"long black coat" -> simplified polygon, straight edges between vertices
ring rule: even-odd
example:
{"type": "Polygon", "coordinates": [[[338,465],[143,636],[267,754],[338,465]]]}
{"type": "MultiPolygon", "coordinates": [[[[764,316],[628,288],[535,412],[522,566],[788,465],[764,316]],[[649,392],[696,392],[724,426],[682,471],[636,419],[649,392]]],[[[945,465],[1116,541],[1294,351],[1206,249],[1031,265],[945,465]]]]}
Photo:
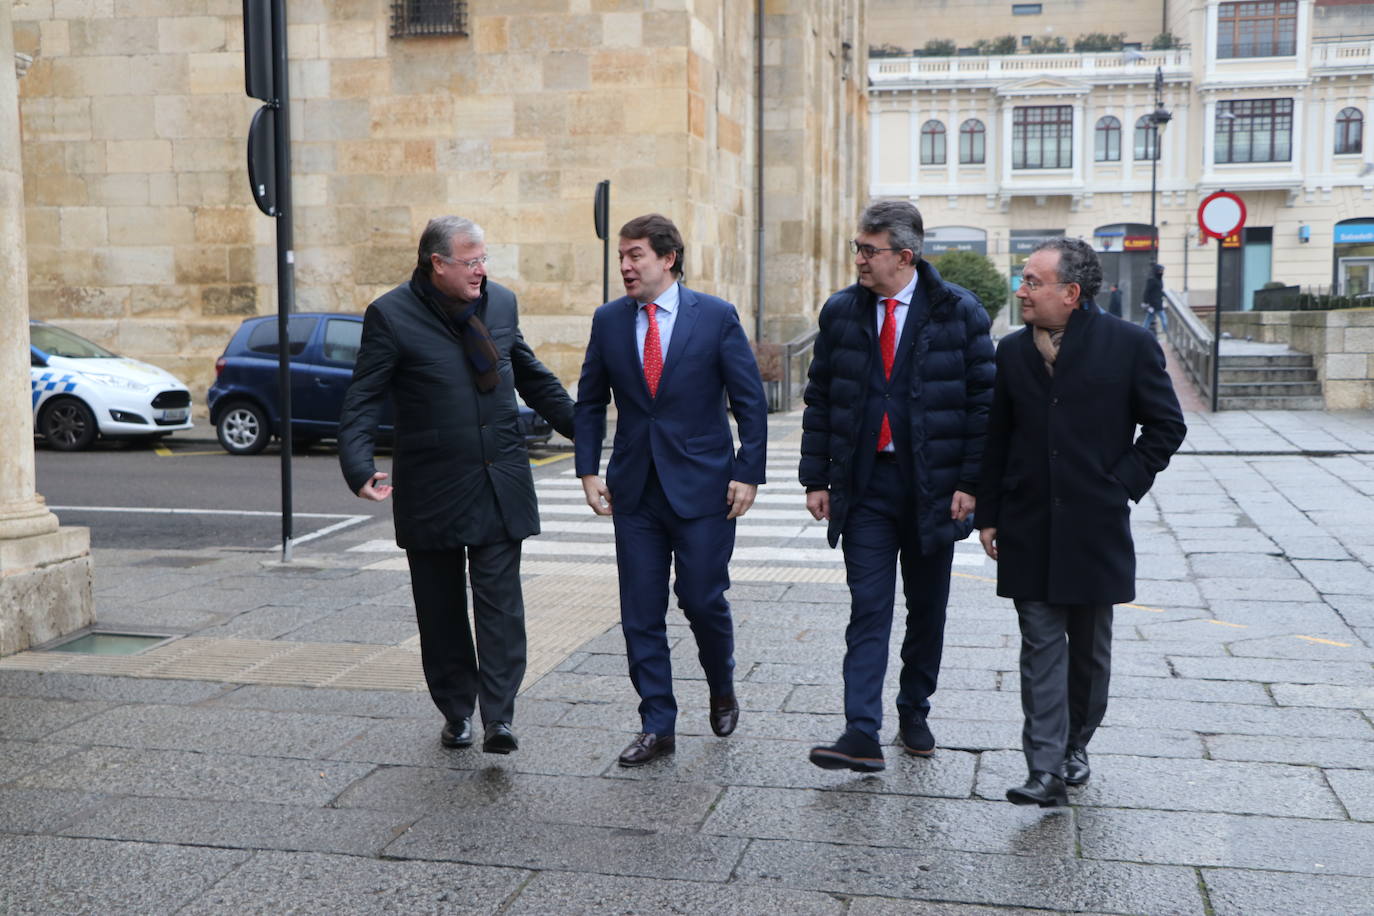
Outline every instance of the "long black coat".
{"type": "MultiPolygon", "coordinates": [[[[922,554],[929,554],[967,536],[971,524],[950,519],[950,505],[955,488],[974,493],[992,389],[992,350],[987,313],[972,292],[942,280],[936,269],[923,260],[918,262],[919,283],[925,294],[926,310],[912,309],[905,321],[913,323],[908,437],[912,450],[915,505],[906,507],[920,536],[922,554]]],[[[876,294],[857,284],[833,294],[823,307],[806,391],[799,479],[808,489],[830,489],[829,543],[834,546],[843,531],[851,505],[862,495],[854,493],[854,463],[873,366],[877,357],[876,294]]]]}
{"type": "Polygon", "coordinates": [[[1185,438],[1186,428],[1161,349],[1151,334],[1136,325],[1102,313],[1094,307],[1072,313],[1051,378],[1027,327],[1004,338],[998,346],[996,384],[977,499],[976,526],[997,529],[999,596],[1067,604],[1109,604],[1134,600],[1135,558],[1130,526],[1128,498],[1139,502],[1185,438]]]}
{"type": "Polygon", "coordinates": [[[487,327],[500,354],[499,382],[491,392],[480,392],[459,338],[443,315],[415,295],[408,284],[394,288],[372,303],[365,312],[361,349],[343,405],[338,442],[342,470],[350,490],[356,493],[375,471],[373,459],[376,426],[388,394],[392,398],[395,416],[395,447],[392,474],[396,539],[401,548],[431,550],[525,538],[540,532],[538,510],[526,448],[519,427],[515,390],[562,434],[572,435],[573,403],[556,377],[539,362],[519,331],[516,296],[509,289],[488,281],[483,287],[486,300],[477,313],[487,327]]]}

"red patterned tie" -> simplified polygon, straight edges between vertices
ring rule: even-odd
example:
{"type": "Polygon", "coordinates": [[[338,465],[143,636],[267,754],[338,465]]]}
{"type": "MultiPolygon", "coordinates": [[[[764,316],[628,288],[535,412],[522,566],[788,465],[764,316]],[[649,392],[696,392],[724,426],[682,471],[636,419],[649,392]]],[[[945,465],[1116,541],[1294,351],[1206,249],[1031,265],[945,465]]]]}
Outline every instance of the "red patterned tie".
{"type": "MultiPolygon", "coordinates": [[[[883,363],[885,378],[890,380],[895,359],[896,323],[895,311],[899,303],[898,299],[884,299],[886,312],[879,339],[880,351],[883,363]]],[[[885,411],[882,419],[879,435],[877,449],[883,452],[892,441],[889,419],[885,411]]]]}
{"type": "Polygon", "coordinates": [[[657,304],[651,303],[645,306],[648,324],[643,349],[643,366],[646,383],[651,397],[655,396],[662,372],[663,366],[659,328],[656,319],[657,304]]]}

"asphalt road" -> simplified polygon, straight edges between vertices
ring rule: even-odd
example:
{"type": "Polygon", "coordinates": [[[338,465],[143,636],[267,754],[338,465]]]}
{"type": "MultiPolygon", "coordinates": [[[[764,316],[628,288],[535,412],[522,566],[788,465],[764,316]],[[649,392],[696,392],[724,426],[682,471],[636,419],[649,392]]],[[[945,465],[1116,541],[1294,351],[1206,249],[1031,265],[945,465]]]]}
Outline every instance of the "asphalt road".
{"type": "MultiPolygon", "coordinates": [[[[270,551],[281,547],[281,461],[275,444],[258,456],[230,456],[212,439],[170,436],[156,446],[99,441],[86,452],[64,453],[36,445],[37,489],[64,524],[90,527],[92,546],[105,548],[182,550],[235,549],[270,551]]],[[[294,542],[319,541],[363,522],[391,517],[390,503],[375,504],[350,496],[342,479],[333,443],[326,442],[292,456],[294,542]]],[[[390,453],[379,453],[378,469],[389,470],[390,453]]],[[[530,456],[537,461],[560,453],[538,450],[530,456]]]]}

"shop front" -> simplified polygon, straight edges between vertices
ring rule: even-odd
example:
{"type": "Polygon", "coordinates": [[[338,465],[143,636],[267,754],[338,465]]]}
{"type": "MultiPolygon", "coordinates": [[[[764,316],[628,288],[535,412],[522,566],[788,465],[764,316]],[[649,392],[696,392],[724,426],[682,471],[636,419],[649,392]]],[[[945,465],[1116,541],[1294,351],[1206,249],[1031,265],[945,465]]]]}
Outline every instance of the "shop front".
{"type": "Polygon", "coordinates": [[[1122,318],[1138,322],[1144,317],[1141,305],[1145,286],[1154,257],[1155,239],[1154,231],[1149,224],[1122,223],[1100,226],[1094,230],[1093,240],[1103,271],[1103,287],[1097,298],[1097,304],[1106,310],[1111,287],[1115,282],[1122,292],[1122,318]]]}
{"type": "Polygon", "coordinates": [[[1333,285],[1338,293],[1345,295],[1355,295],[1374,292],[1374,218],[1359,218],[1341,221],[1334,226],[1333,241],[1333,285]]]}

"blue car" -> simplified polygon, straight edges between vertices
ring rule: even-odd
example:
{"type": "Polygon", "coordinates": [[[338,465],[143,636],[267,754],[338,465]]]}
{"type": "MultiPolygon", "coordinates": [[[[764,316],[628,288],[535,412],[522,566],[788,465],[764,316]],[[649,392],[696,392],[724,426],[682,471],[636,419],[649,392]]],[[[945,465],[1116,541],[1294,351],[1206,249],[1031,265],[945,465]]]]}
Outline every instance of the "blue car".
{"type": "MultiPolygon", "coordinates": [[[[221,445],[232,455],[252,455],[261,452],[274,436],[281,438],[282,428],[278,406],[278,331],[276,315],[245,319],[215,364],[216,380],[207,393],[211,420],[221,445]]],[[[292,441],[304,447],[322,439],[337,437],[343,398],[351,379],[361,342],[362,315],[340,313],[297,313],[288,318],[288,348],[290,353],[292,416],[291,429],[292,441]]],[[[518,404],[522,429],[528,445],[547,444],[553,429],[522,402],[518,404]]],[[[378,431],[387,440],[392,432],[392,410],[388,402],[378,431]]]]}

